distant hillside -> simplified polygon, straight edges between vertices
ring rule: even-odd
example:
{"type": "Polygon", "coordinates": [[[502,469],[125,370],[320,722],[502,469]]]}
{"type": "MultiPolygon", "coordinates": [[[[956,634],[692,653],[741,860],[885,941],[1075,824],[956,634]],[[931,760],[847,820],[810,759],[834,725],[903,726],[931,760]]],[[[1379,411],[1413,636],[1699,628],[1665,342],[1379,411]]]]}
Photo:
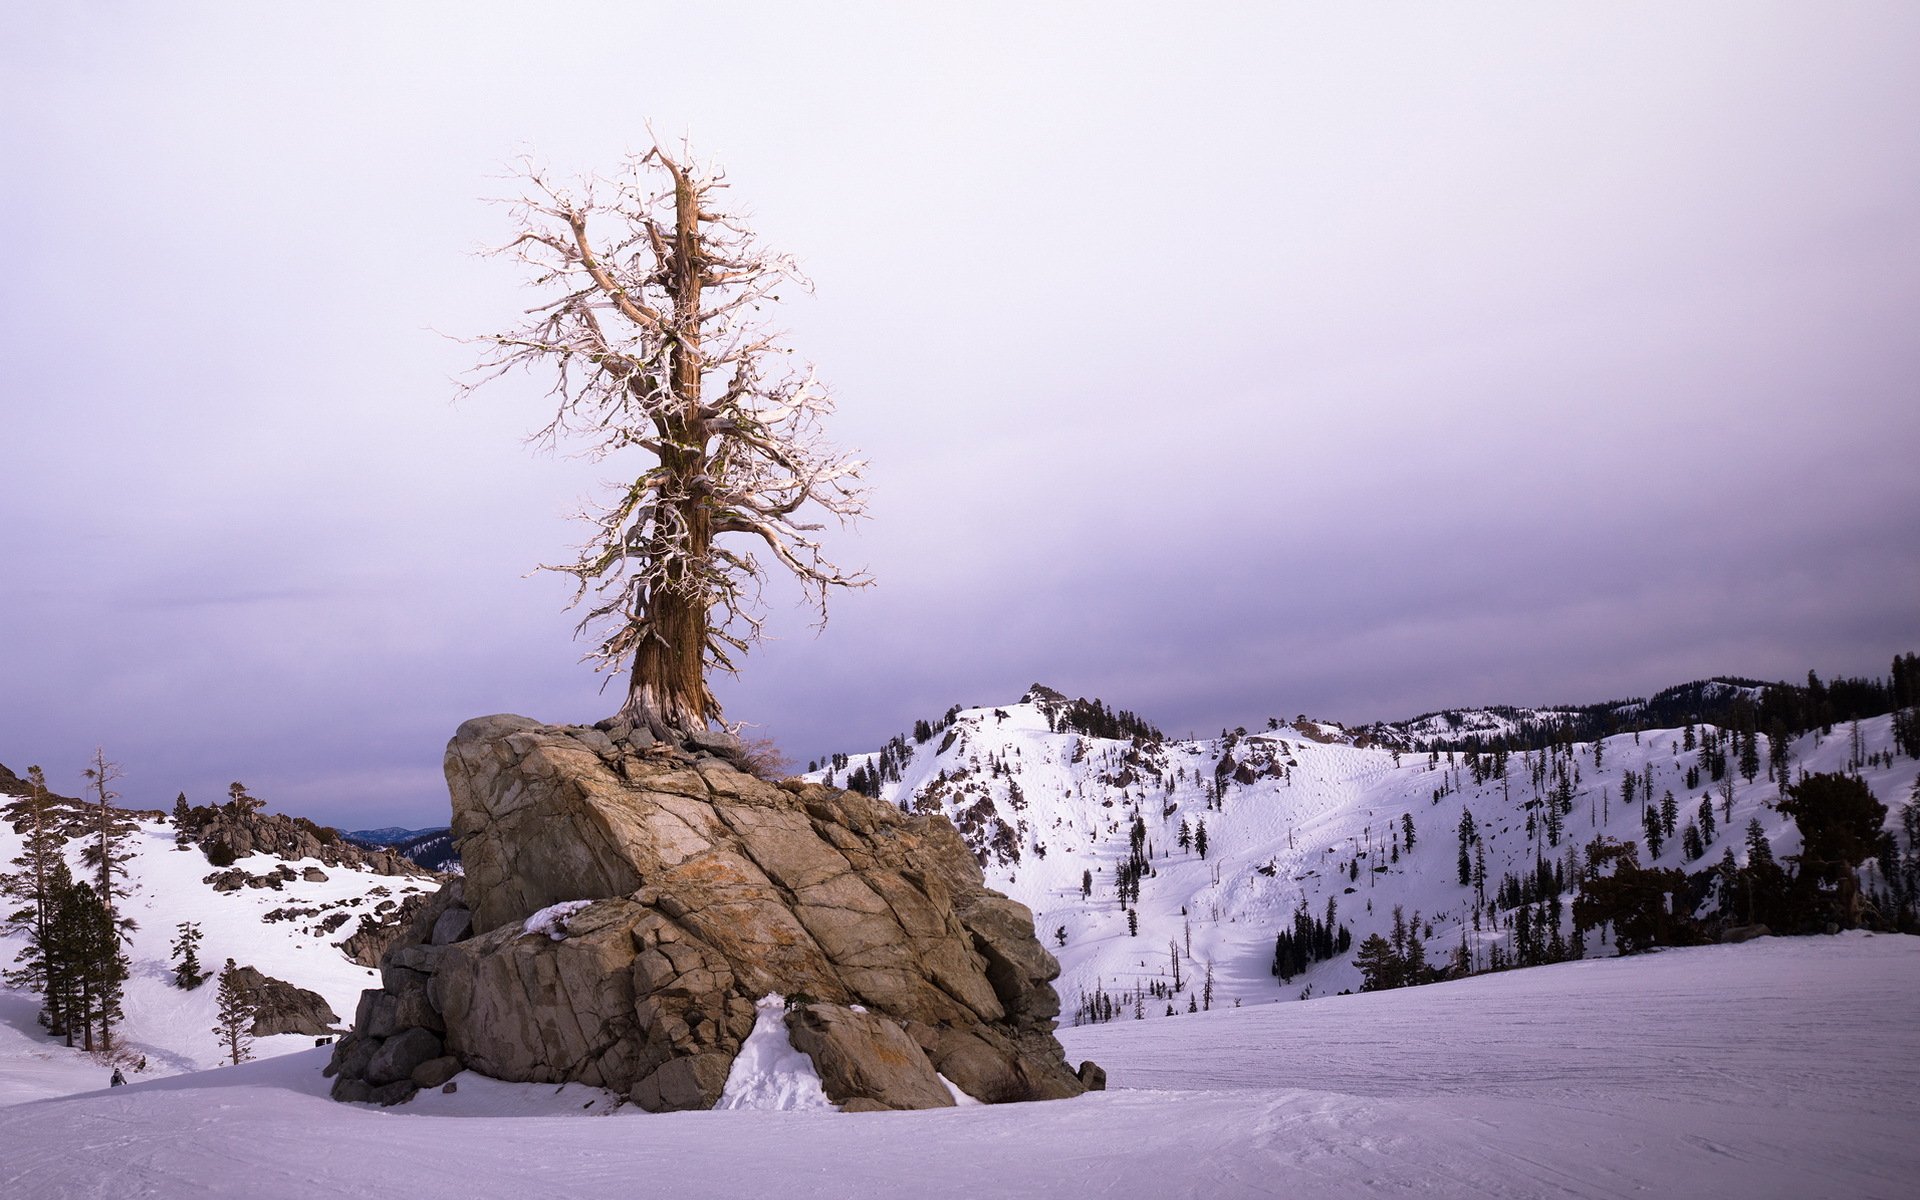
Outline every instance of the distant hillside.
{"type": "Polygon", "coordinates": [[[357,831],[343,835],[347,840],[363,846],[388,848],[425,869],[444,872],[458,870],[459,859],[449,827],[440,827],[410,830],[397,827],[386,827],[381,829],[357,831]]]}
{"type": "MultiPolygon", "coordinates": [[[[1842,677],[1823,682],[1811,671],[1803,684],[1724,676],[1669,687],[1648,698],[1542,708],[1501,707],[1445,710],[1404,721],[1365,726],[1356,733],[1383,745],[1422,750],[1533,750],[1638,731],[1706,724],[1725,729],[1797,735],[1817,728],[1827,733],[1834,725],[1920,706],[1920,659],[1911,653],[1895,657],[1886,679],[1842,677]]],[[[1920,750],[1920,727],[1910,725],[1899,732],[1920,750]]]]}
{"type": "MultiPolygon", "coordinates": [[[[1770,738],[1705,721],[1706,713],[1823,715],[1805,702],[1815,689],[1720,679],[1670,689],[1649,700],[1555,710],[1489,709],[1430,715],[1394,726],[1355,729],[1304,719],[1202,739],[1166,740],[1139,718],[1037,686],[1013,704],[950,710],[873,750],[816,763],[810,777],[857,788],[913,811],[941,811],[961,830],[994,885],[1033,908],[1042,938],[1064,964],[1060,988],[1067,1021],[1204,1006],[1209,975],[1215,1004],[1251,1003],[1359,988],[1359,946],[1374,933],[1403,948],[1416,941],[1431,965],[1456,960],[1477,970],[1577,952],[1572,916],[1596,837],[1636,843],[1639,864],[1681,872],[1681,915],[1706,918],[1708,931],[1750,918],[1719,872],[1728,855],[1742,869],[1761,851],[1783,865],[1801,850],[1798,826],[1774,806],[1782,791],[1773,773],[1854,772],[1886,808],[1893,857],[1861,868],[1859,885],[1882,904],[1920,860],[1898,813],[1914,791],[1920,740],[1911,735],[1912,713],[1851,717],[1770,738]],[[1567,732],[1591,721],[1627,721],[1642,727],[1582,741],[1567,732]],[[1646,832],[1649,815],[1661,832],[1657,849],[1646,832]]],[[[1883,685],[1825,689],[1829,716],[1898,692],[1883,685]]],[[[1578,951],[1612,955],[1611,932],[1602,926],[1578,951]]]]}
{"type": "Polygon", "coordinates": [[[411,829],[395,826],[389,826],[376,829],[343,832],[342,836],[356,843],[366,846],[392,846],[409,840],[419,835],[439,831],[430,828],[411,829]]]}

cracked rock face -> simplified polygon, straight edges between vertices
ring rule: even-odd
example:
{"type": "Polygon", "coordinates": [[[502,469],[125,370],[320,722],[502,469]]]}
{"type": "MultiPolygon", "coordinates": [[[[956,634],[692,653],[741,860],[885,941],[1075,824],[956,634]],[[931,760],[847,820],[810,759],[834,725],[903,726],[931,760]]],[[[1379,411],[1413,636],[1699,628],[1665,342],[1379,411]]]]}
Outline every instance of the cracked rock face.
{"type": "MultiPolygon", "coordinates": [[[[986,888],[973,856],[943,817],[909,816],[860,794],[790,781],[776,787],[705,753],[630,744],[596,729],[546,726],[522,717],[496,716],[466,722],[446,751],[455,835],[466,872],[461,899],[418,920],[412,942],[388,952],[386,1002],[362,1006],[385,1039],[416,1023],[443,1037],[445,1054],[495,1078],[547,1082],[578,1081],[618,1090],[653,1111],[709,1107],[720,1097],[732,1060],[755,1023],[754,1000],[773,992],[795,1000],[795,1043],[817,1062],[829,1095],[849,1109],[930,1107],[952,1100],[935,1071],[984,1102],[1059,1098],[1083,1091],[1054,1037],[1056,963],[1037,941],[1028,909],[986,888]],[[593,901],[557,920],[554,933],[524,931],[529,916],[567,901],[593,901]],[[395,1019],[410,996],[412,1019],[395,1019]]],[[[366,1052],[343,1044],[336,1064],[366,1052]]]]}

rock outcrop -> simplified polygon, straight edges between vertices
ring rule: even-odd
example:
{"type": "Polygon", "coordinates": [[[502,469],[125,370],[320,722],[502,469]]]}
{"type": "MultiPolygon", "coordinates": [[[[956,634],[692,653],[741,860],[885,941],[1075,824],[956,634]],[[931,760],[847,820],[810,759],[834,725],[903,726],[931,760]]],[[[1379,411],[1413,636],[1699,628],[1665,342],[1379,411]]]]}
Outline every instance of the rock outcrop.
{"type": "Polygon", "coordinates": [[[215,865],[227,866],[236,858],[263,852],[285,860],[316,859],[328,865],[364,869],[383,875],[428,878],[434,874],[391,849],[365,849],[343,839],[336,831],[308,820],[227,805],[191,807],[179,830],[189,840],[200,845],[212,861],[218,856],[226,860],[215,865]]]}
{"type": "Polygon", "coordinates": [[[249,1032],[256,1037],[290,1033],[318,1036],[336,1032],[339,1019],[324,998],[312,991],[264,974],[251,966],[241,966],[235,972],[237,985],[254,1010],[254,1020],[249,1032]]]}
{"type": "Polygon", "coordinates": [[[986,888],[974,857],[944,817],[911,816],[857,793],[791,781],[776,786],[743,773],[711,742],[687,750],[613,737],[601,729],[546,726],[519,716],[470,720],[449,744],[446,765],[465,880],[452,881],[413,921],[382,961],[382,987],[363,998],[353,1034],[336,1047],[336,1097],[389,1101],[446,1074],[446,1057],[494,1078],[607,1086],[652,1111],[711,1107],[755,1018],[755,1000],[772,993],[788,997],[791,1040],[814,1060],[828,1094],[848,1110],[927,1107],[953,1102],[941,1076],[983,1102],[1075,1096],[1085,1089],[1054,1038],[1057,964],[1038,942],[1026,908],[986,888]]]}

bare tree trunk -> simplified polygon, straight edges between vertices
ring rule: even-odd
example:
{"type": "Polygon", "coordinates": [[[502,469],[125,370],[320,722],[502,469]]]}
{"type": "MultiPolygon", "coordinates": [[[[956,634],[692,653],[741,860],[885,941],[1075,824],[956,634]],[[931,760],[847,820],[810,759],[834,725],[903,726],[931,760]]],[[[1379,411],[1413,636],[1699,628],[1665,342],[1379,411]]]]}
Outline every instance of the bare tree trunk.
{"type": "Polygon", "coordinates": [[[670,357],[673,406],[656,418],[675,517],[656,523],[654,560],[676,564],[645,602],[647,633],[636,649],[622,720],[648,727],[657,738],[705,730],[720,709],[705,680],[712,593],[705,580],[692,577],[692,567],[710,559],[713,533],[707,483],[709,430],[701,412],[705,367],[700,352],[702,294],[706,264],[701,258],[699,196],[678,163],[660,156],[675,185],[675,231],[667,264],[668,290],[672,298],[670,357]],[[679,554],[668,547],[681,530],[685,540],[679,554]]]}

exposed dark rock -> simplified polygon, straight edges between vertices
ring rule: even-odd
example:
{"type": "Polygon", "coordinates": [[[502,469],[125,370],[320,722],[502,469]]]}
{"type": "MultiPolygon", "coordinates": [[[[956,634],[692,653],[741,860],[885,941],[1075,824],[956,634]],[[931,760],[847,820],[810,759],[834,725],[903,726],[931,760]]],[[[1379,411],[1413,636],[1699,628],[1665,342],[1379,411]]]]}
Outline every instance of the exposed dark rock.
{"type": "Polygon", "coordinates": [[[414,1069],[411,1075],[412,1083],[423,1089],[437,1088],[446,1083],[463,1069],[459,1060],[452,1056],[442,1056],[423,1063],[414,1069]]]}
{"type": "Polygon", "coordinates": [[[189,840],[200,845],[212,861],[215,856],[239,858],[258,852],[289,860],[311,858],[331,866],[365,869],[382,875],[430,878],[432,874],[393,850],[369,850],[346,841],[338,832],[303,818],[243,809],[232,804],[192,807],[180,828],[189,840]]]}
{"type": "Polygon", "coordinates": [[[363,916],[355,932],[337,945],[352,962],[369,967],[377,967],[387,949],[403,939],[408,932],[411,921],[431,903],[431,895],[417,892],[378,916],[363,916]]]}
{"type": "Polygon", "coordinates": [[[410,1028],[399,1032],[385,1040],[366,1065],[365,1079],[377,1087],[409,1079],[415,1069],[432,1060],[443,1056],[442,1040],[426,1029],[410,1028]]]}
{"type": "Polygon", "coordinates": [[[291,1033],[315,1036],[335,1032],[339,1017],[321,996],[311,991],[263,974],[251,966],[241,966],[236,971],[237,984],[253,1008],[256,1016],[249,1032],[255,1037],[291,1033]]]}

